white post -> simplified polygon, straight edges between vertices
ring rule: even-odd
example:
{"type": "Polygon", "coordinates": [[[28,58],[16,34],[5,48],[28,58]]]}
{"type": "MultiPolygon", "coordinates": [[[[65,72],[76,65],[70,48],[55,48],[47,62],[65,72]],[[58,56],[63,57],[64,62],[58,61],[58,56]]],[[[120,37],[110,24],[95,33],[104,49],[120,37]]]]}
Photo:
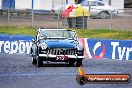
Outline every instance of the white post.
{"type": "Polygon", "coordinates": [[[8,22],[9,24],[10,16],[10,7],[8,7],[7,15],[8,17],[8,22]]]}
{"type": "Polygon", "coordinates": [[[60,11],[58,11],[58,15],[57,24],[57,28],[59,28],[59,24],[60,16],[60,11]]]}
{"type": "Polygon", "coordinates": [[[85,25],[85,21],[84,14],[84,10],[83,12],[83,30],[85,27],[84,28],[85,25]]]}
{"type": "Polygon", "coordinates": [[[110,31],[112,28],[112,24],[113,14],[111,10],[110,17],[110,31]]]}
{"type": "Polygon", "coordinates": [[[34,23],[34,0],[32,0],[32,27],[34,23]]]}

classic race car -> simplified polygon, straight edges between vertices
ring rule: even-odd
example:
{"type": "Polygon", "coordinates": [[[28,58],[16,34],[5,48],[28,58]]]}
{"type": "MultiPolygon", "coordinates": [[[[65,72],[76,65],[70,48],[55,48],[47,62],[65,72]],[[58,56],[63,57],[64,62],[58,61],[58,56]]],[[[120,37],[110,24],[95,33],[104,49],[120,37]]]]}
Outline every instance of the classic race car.
{"type": "Polygon", "coordinates": [[[43,61],[52,62],[65,62],[69,63],[70,66],[74,65],[75,61],[76,62],[76,66],[78,67],[82,65],[82,61],[84,58],[84,52],[83,45],[77,40],[77,36],[75,31],[71,30],[61,29],[47,29],[39,28],[37,31],[37,35],[35,40],[32,40],[31,54],[32,58],[32,64],[39,66],[37,67],[42,67],[43,65],[43,61]]]}

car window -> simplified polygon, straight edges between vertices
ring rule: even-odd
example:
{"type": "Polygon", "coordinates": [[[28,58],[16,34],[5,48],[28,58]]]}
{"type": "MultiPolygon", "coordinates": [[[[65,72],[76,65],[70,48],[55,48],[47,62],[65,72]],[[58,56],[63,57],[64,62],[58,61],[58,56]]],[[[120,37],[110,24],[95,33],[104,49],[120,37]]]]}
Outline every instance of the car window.
{"type": "Polygon", "coordinates": [[[98,2],[98,6],[104,6],[104,3],[98,2]]]}
{"type": "Polygon", "coordinates": [[[97,2],[95,1],[89,1],[89,5],[92,6],[97,6],[97,2]]]}
{"type": "Polygon", "coordinates": [[[71,31],[65,30],[46,30],[42,32],[41,31],[39,38],[73,38],[71,31]]]}
{"type": "Polygon", "coordinates": [[[84,6],[89,6],[89,2],[87,1],[82,1],[81,5],[84,6]]]}

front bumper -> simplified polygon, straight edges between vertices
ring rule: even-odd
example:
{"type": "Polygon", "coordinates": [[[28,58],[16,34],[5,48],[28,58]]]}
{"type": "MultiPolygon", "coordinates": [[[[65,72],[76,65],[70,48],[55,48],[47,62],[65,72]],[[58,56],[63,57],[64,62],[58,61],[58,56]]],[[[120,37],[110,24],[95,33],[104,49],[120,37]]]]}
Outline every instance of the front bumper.
{"type": "MultiPolygon", "coordinates": [[[[49,54],[50,55],[44,54],[39,54],[39,57],[52,58],[56,58],[57,55],[55,55],[49,54]]],[[[69,57],[67,58],[79,59],[83,59],[85,57],[83,56],[70,55],[66,55],[64,55],[69,57]]],[[[65,56],[63,55],[58,55],[59,56],[65,56]]]]}

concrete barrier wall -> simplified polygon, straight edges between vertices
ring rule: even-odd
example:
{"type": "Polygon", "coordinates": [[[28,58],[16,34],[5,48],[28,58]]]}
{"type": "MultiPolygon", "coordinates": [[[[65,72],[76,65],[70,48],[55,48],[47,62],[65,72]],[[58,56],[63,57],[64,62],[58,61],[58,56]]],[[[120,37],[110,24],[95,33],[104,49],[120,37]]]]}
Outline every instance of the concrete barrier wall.
{"type": "MultiPolygon", "coordinates": [[[[83,38],[79,40],[84,44],[85,53],[85,56],[88,58],[100,59],[104,58],[111,59],[128,60],[132,60],[132,40],[118,40],[102,39],[93,39],[83,38]]],[[[30,49],[32,45],[31,40],[35,38],[34,36],[18,35],[12,35],[4,34],[0,34],[0,53],[18,54],[30,54],[30,49]]]]}

